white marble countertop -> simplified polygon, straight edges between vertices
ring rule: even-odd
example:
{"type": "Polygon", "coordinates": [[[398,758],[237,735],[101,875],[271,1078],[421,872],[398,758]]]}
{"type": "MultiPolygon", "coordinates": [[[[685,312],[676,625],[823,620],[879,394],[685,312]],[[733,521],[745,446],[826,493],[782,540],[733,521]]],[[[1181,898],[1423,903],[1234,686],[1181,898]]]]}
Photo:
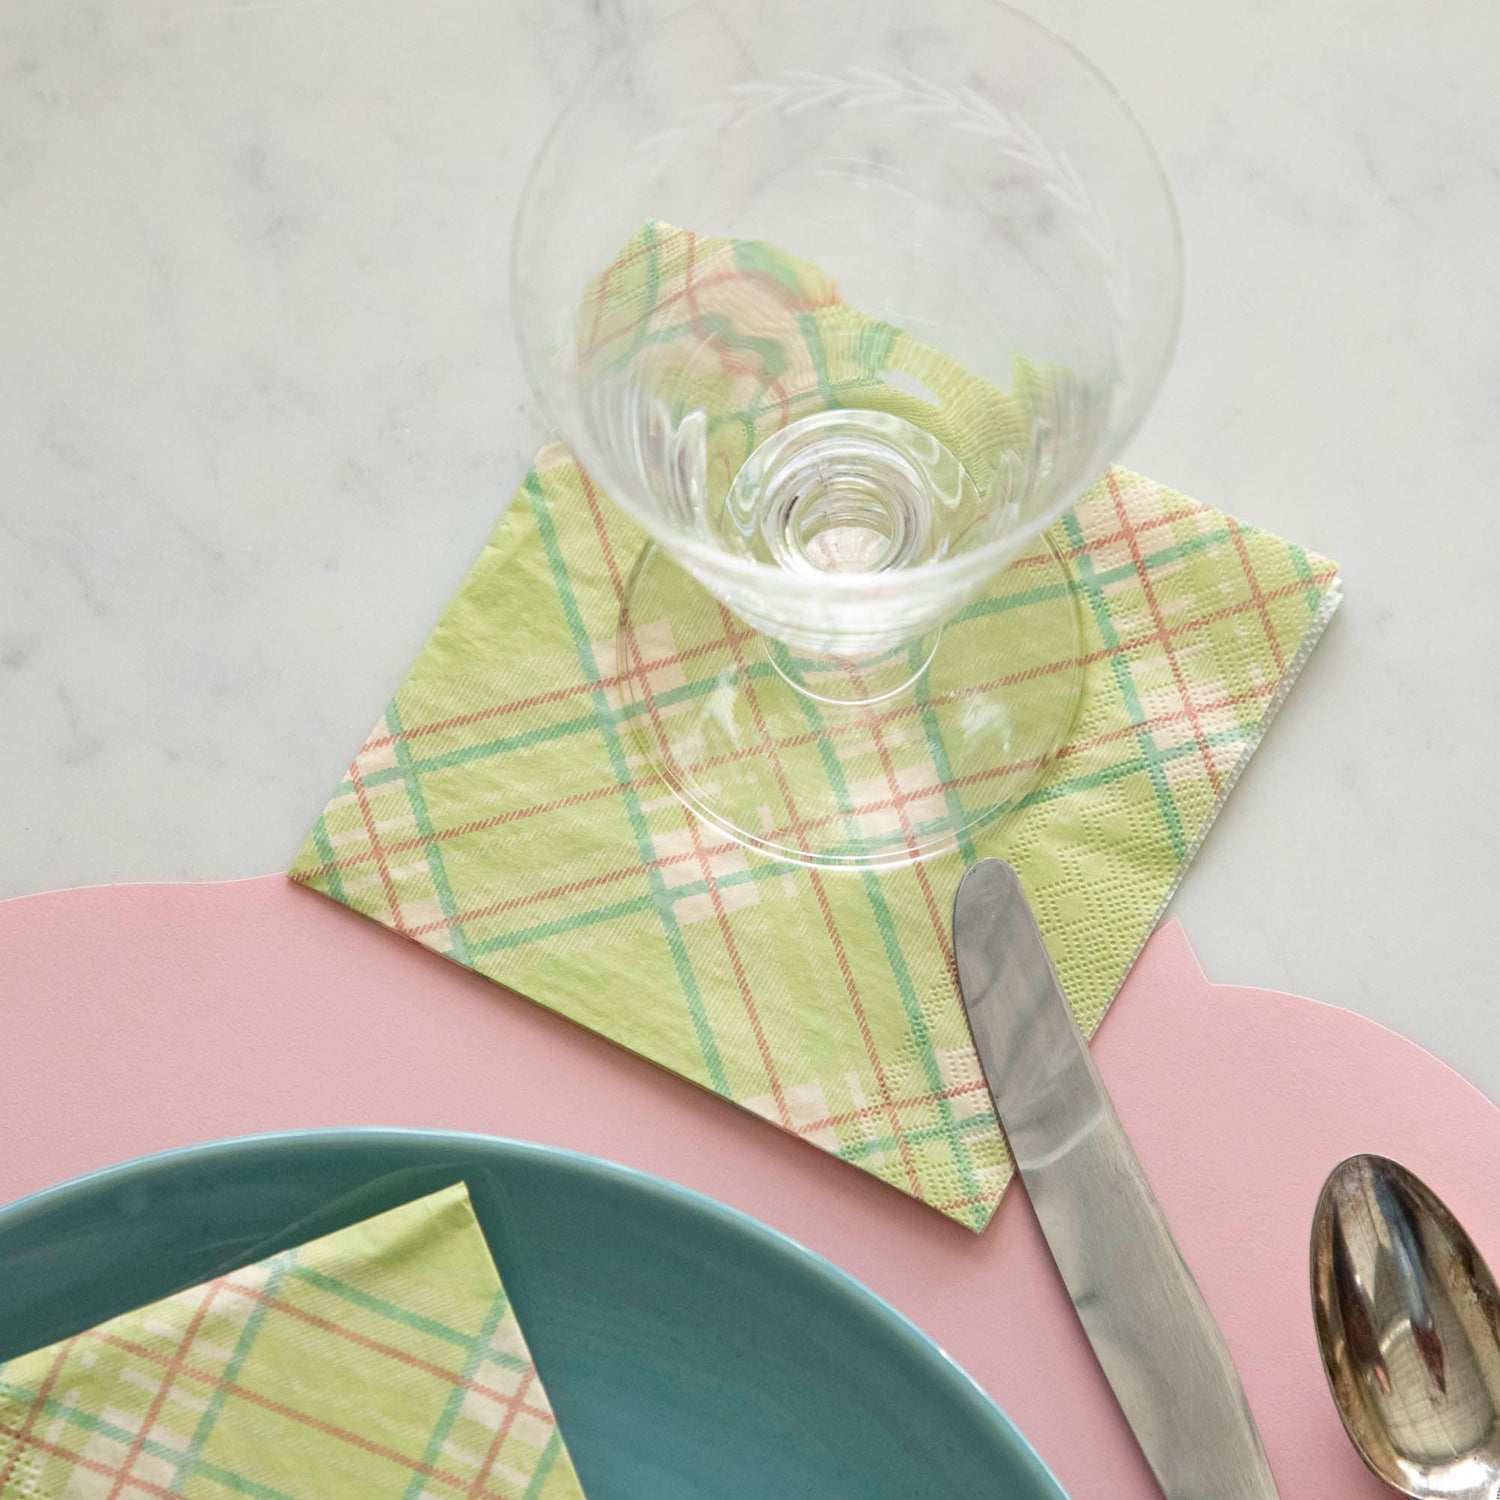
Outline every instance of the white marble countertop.
{"type": "MultiPolygon", "coordinates": [[[[541,433],[512,344],[505,290],[506,237],[522,173],[556,104],[643,9],[632,0],[443,0],[419,7],[386,0],[9,0],[0,10],[0,856],[0,896],[101,881],[244,876],[283,867],[524,470],[541,433]]],[[[1500,89],[1500,11],[1474,0],[1431,6],[1277,0],[1029,0],[1027,7],[1103,65],[1134,105],[1165,158],[1180,199],[1189,263],[1186,318],[1176,367],[1126,463],[1341,560],[1349,597],[1190,874],[1176,906],[1213,977],[1292,989],[1363,1011],[1416,1037],[1500,1097],[1500,961],[1491,945],[1500,880],[1498,508],[1491,495],[1500,467],[1500,89]]]]}

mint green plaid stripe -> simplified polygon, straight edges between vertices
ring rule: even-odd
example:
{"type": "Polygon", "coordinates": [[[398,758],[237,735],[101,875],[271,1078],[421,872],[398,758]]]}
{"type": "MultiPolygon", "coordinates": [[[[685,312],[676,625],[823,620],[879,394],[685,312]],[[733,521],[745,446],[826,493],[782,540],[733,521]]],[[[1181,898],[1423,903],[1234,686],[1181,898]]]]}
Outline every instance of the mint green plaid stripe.
{"type": "MultiPolygon", "coordinates": [[[[1079,555],[1076,564],[1079,584],[1094,618],[1100,637],[1110,654],[1109,661],[1123,704],[1132,724],[1139,726],[1136,738],[1141,751],[1141,762],[1146,771],[1175,855],[1180,860],[1186,853],[1187,843],[1175,803],[1164,773],[1159,752],[1149,732],[1144,728],[1145,718],[1128,663],[1119,652],[1120,641],[1109,612],[1102,582],[1094,571],[1089,556],[1079,555]]],[[[1075,547],[1081,547],[1082,539],[1076,515],[1064,516],[1062,523],[1075,547]]]]}
{"type": "Polygon", "coordinates": [[[563,1452],[560,1432],[554,1431],[545,1445],[534,1472],[521,1500],[535,1500],[542,1495],[545,1486],[563,1452]]]}
{"type": "MultiPolygon", "coordinates": [[[[921,1145],[931,1139],[956,1140],[956,1123],[926,1019],[903,948],[902,935],[895,922],[878,873],[869,869],[860,869],[859,878],[872,913],[921,1068],[923,1082],[932,1095],[941,1121],[936,1131],[917,1129],[902,1132],[908,1145],[921,1145]]],[[[852,806],[843,767],[826,734],[817,742],[826,775],[847,815],[852,806]]],[[[848,1160],[858,1160],[880,1150],[887,1151],[900,1147],[893,1133],[888,1147],[883,1136],[878,1144],[868,1140],[841,1145],[838,1154],[848,1160]]],[[[953,1158],[965,1200],[979,1194],[979,1184],[966,1151],[956,1151],[953,1158]]],[[[804,697],[800,704],[814,732],[824,729],[815,701],[804,697]]]]}
{"type": "Polygon", "coordinates": [[[357,1307],[461,1349],[468,1350],[472,1343],[472,1336],[453,1326],[422,1312],[400,1305],[351,1283],[347,1280],[310,1266],[289,1267],[291,1275],[297,1280],[357,1307]]]}
{"type": "MultiPolygon", "coordinates": [[[[729,1088],[713,1031],[706,1013],[691,960],[660,874],[654,865],[655,856],[649,826],[642,811],[639,797],[627,788],[631,779],[615,723],[600,689],[594,692],[597,721],[617,783],[623,788],[623,797],[656,911],[661,921],[686,1004],[712,1087],[724,1093],[729,1088]]],[[[582,623],[569,575],[541,488],[533,472],[526,480],[552,576],[557,588],[581,667],[587,679],[595,684],[601,679],[589,640],[582,623]]]]}
{"type": "MultiPolygon", "coordinates": [[[[436,1465],[462,1408],[469,1384],[477,1377],[486,1357],[491,1356],[491,1342],[509,1309],[509,1304],[502,1290],[496,1290],[491,1308],[478,1332],[470,1340],[470,1352],[460,1380],[452,1385],[437,1423],[434,1427],[422,1456],[422,1463],[425,1469],[436,1465]]],[[[403,1500],[418,1500],[426,1487],[426,1476],[421,1468],[413,1472],[403,1500]]]]}
{"type": "MultiPolygon", "coordinates": [[[[187,1450],[179,1459],[173,1475],[172,1489],[179,1489],[203,1463],[204,1449],[224,1408],[229,1387],[237,1380],[265,1322],[271,1302],[260,1302],[253,1308],[225,1369],[222,1382],[215,1388],[189,1441],[187,1450]]],[[[266,1286],[267,1295],[272,1298],[297,1257],[295,1249],[273,1258],[266,1286]]]]}
{"type": "Polygon", "coordinates": [[[460,962],[467,963],[469,955],[452,890],[442,858],[440,847],[433,839],[434,830],[422,792],[420,780],[414,770],[409,748],[402,737],[400,718],[395,705],[391,703],[387,710],[386,719],[389,730],[396,738],[394,749],[419,832],[428,841],[426,850],[430,872],[446,918],[455,956],[460,962]]]}

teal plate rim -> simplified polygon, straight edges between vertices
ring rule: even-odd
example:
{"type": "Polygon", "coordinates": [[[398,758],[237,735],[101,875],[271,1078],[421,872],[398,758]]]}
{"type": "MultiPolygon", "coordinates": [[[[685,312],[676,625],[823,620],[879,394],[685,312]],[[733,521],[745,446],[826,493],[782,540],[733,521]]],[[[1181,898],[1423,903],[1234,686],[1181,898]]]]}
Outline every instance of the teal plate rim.
{"type": "MultiPolygon", "coordinates": [[[[517,1158],[557,1162],[578,1173],[629,1188],[645,1197],[703,1216],[734,1235],[756,1242],[773,1256],[790,1260],[831,1288],[841,1301],[864,1308],[945,1388],[944,1395],[965,1407],[970,1417],[989,1429],[1025,1476],[1066,1500],[1061,1484],[1014,1423],[961,1365],[905,1315],[841,1267],[783,1232],[738,1209],[685,1186],[643,1170],[564,1147],[475,1132],[399,1127],[364,1126],[299,1129],[234,1136],[165,1149],[89,1171],[0,1205],[0,1236],[32,1219],[65,1208],[102,1190],[172,1171],[181,1161],[211,1162],[218,1157],[273,1154],[288,1147],[307,1150],[344,1145],[372,1147],[425,1144],[448,1149],[481,1148],[517,1158]]],[[[128,1301],[117,1310],[123,1313],[136,1304],[128,1301]]]]}

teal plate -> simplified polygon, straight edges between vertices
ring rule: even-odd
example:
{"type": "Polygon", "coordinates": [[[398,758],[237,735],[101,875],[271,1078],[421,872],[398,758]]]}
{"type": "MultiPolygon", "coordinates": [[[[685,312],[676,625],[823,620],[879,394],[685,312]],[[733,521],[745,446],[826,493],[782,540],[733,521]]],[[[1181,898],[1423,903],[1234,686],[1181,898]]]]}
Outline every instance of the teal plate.
{"type": "Polygon", "coordinates": [[[465,1182],[591,1500],[700,1500],[1002,1497],[1006,1500],[1067,1500],[1036,1454],[976,1385],[912,1324],[832,1265],[748,1217],[670,1183],[598,1160],[545,1147],[472,1135],[409,1131],[340,1130],[254,1137],[168,1152],[93,1174],[0,1208],[0,1360],[48,1344],[112,1316],[460,1180],[465,1182]]]}

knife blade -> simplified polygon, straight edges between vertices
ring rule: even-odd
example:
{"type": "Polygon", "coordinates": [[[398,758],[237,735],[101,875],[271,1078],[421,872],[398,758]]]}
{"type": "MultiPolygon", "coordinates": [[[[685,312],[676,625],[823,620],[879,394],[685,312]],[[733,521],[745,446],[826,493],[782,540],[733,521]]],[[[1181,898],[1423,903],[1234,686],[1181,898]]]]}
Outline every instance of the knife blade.
{"type": "Polygon", "coordinates": [[[1044,1235],[1098,1360],[1163,1493],[1171,1500],[1275,1500],[1278,1494],[1241,1384],[1225,1341],[1184,1259],[1121,1125],[1069,1006],[1018,879],[1012,867],[993,858],[973,865],[961,881],[955,902],[954,943],[963,1001],[993,1102],[1044,1235]]]}

